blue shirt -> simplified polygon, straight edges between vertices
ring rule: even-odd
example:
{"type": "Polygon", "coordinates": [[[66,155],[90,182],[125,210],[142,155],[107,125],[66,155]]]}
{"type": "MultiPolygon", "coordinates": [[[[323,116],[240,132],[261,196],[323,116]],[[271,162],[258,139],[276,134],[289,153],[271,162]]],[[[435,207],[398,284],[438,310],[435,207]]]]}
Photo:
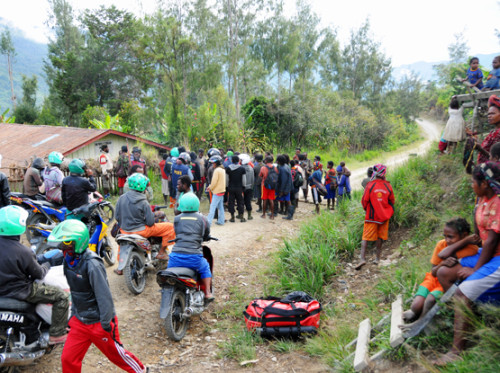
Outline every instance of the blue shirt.
{"type": "Polygon", "coordinates": [[[478,68],[474,71],[472,71],[470,67],[469,67],[467,71],[467,75],[468,79],[471,84],[475,84],[478,80],[482,81],[475,86],[479,89],[482,89],[483,87],[482,78],[483,80],[483,75],[482,70],[478,68]]]}
{"type": "Polygon", "coordinates": [[[492,89],[496,89],[500,88],[500,68],[495,69],[491,70],[490,74],[488,74],[492,76],[486,81],[485,87],[492,89]]]}

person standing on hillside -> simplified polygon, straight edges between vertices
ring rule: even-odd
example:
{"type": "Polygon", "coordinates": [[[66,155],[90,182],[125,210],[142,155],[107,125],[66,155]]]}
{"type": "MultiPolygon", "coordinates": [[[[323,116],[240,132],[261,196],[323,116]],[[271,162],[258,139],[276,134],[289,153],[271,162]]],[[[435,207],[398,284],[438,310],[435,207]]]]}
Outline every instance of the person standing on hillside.
{"type": "Polygon", "coordinates": [[[489,150],[495,143],[500,142],[500,98],[495,95],[490,95],[488,102],[488,123],[495,127],[485,138],[481,144],[475,142],[475,147],[479,152],[477,160],[477,164],[485,163],[489,160],[490,156],[489,150]]]}
{"type": "Polygon", "coordinates": [[[387,167],[381,164],[378,164],[373,167],[373,173],[372,180],[366,187],[361,202],[363,207],[366,212],[361,246],[360,261],[355,268],[357,270],[361,269],[366,263],[365,254],[368,242],[376,242],[376,259],[374,263],[376,264],[380,261],[383,241],[388,240],[388,235],[389,221],[394,212],[394,205],[395,201],[393,189],[389,182],[385,178],[387,167]]]}
{"type": "Polygon", "coordinates": [[[463,118],[463,106],[460,106],[456,96],[453,96],[450,102],[448,111],[449,117],[442,137],[448,144],[449,153],[452,153],[456,147],[458,142],[465,140],[466,136],[466,131],[465,122],[463,118]]]}
{"type": "Polygon", "coordinates": [[[162,194],[164,199],[164,203],[167,205],[168,204],[169,192],[169,182],[167,174],[165,172],[165,165],[168,158],[168,154],[164,153],[162,156],[162,160],[159,162],[159,166],[161,174],[162,180],[162,188],[161,186],[162,194]]]}
{"type": "Polygon", "coordinates": [[[244,186],[246,183],[246,174],[245,170],[239,163],[239,158],[236,154],[231,157],[231,164],[226,167],[226,172],[228,176],[228,210],[231,215],[230,222],[235,222],[235,201],[236,200],[238,214],[236,218],[241,220],[239,222],[246,222],[246,219],[244,217],[244,199],[243,194],[244,190],[244,186]]]}
{"type": "Polygon", "coordinates": [[[268,155],[264,160],[265,165],[261,169],[259,176],[262,181],[262,195],[263,209],[262,213],[261,218],[266,218],[266,211],[269,204],[271,214],[269,219],[274,220],[274,204],[276,197],[276,190],[278,179],[278,172],[277,168],[273,164],[273,155],[268,155]]]}
{"type": "Polygon", "coordinates": [[[261,153],[255,155],[254,176],[254,198],[256,198],[257,202],[258,209],[255,211],[258,213],[262,212],[262,180],[260,176],[260,172],[263,165],[263,157],[261,153]]]}

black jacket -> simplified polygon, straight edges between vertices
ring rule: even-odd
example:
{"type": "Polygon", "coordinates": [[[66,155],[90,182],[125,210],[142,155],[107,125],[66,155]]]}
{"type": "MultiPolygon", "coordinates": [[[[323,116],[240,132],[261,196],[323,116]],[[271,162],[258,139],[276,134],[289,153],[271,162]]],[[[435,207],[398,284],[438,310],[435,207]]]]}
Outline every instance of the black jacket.
{"type": "Polygon", "coordinates": [[[32,250],[20,243],[19,236],[0,236],[0,296],[14,298],[20,300],[25,300],[30,294],[32,287],[32,283],[36,280],[44,278],[50,267],[49,263],[42,265],[38,264],[35,255],[32,250]]]}
{"type": "Polygon", "coordinates": [[[10,190],[7,176],[4,173],[0,172],[0,208],[10,205],[10,190]]]}
{"type": "Polygon", "coordinates": [[[233,190],[243,190],[243,187],[246,181],[245,170],[241,165],[232,164],[226,167],[226,172],[228,175],[228,189],[233,190]]]}
{"type": "Polygon", "coordinates": [[[208,238],[210,234],[210,227],[205,217],[199,213],[195,212],[186,212],[175,217],[174,222],[174,226],[176,237],[176,242],[172,249],[172,252],[187,254],[202,254],[202,242],[208,238]]]}
{"type": "Polygon", "coordinates": [[[95,179],[91,175],[88,179],[80,176],[75,175],[71,175],[64,178],[62,184],[62,189],[61,189],[63,204],[65,206],[71,211],[79,207],[89,203],[88,198],[88,193],[97,191],[95,179]]]}
{"type": "Polygon", "coordinates": [[[100,322],[104,329],[109,327],[111,321],[114,317],[115,313],[112,295],[110,290],[104,265],[102,259],[90,250],[86,250],[82,255],[77,265],[72,268],[65,259],[64,264],[64,273],[67,279],[71,293],[72,305],[71,314],[76,317],[85,324],[92,324],[100,322]]]}

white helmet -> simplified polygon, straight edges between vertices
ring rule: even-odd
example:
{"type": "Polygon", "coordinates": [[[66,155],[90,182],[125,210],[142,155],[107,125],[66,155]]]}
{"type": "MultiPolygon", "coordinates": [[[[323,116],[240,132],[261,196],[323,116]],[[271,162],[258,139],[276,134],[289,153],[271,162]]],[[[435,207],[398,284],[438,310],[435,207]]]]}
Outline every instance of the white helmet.
{"type": "Polygon", "coordinates": [[[247,154],[240,154],[239,156],[240,162],[241,160],[242,165],[245,165],[249,163],[250,161],[250,156],[247,154]]]}

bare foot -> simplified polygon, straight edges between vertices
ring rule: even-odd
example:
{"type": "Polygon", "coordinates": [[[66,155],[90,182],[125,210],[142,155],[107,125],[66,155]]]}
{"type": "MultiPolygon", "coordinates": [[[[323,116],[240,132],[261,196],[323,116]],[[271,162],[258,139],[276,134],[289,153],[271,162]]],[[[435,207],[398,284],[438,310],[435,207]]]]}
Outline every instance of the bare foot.
{"type": "Polygon", "coordinates": [[[270,220],[274,220],[274,216],[273,213],[270,217],[270,220]]]}
{"type": "Polygon", "coordinates": [[[411,310],[407,310],[409,311],[405,311],[402,315],[403,321],[406,323],[412,322],[416,318],[416,314],[411,310]]]}
{"type": "Polygon", "coordinates": [[[364,260],[360,261],[355,267],[354,266],[355,270],[360,270],[365,264],[366,266],[366,262],[367,261],[364,260]]]}
{"type": "Polygon", "coordinates": [[[267,217],[265,216],[267,215],[263,214],[262,213],[261,218],[265,219],[267,217]]]}

